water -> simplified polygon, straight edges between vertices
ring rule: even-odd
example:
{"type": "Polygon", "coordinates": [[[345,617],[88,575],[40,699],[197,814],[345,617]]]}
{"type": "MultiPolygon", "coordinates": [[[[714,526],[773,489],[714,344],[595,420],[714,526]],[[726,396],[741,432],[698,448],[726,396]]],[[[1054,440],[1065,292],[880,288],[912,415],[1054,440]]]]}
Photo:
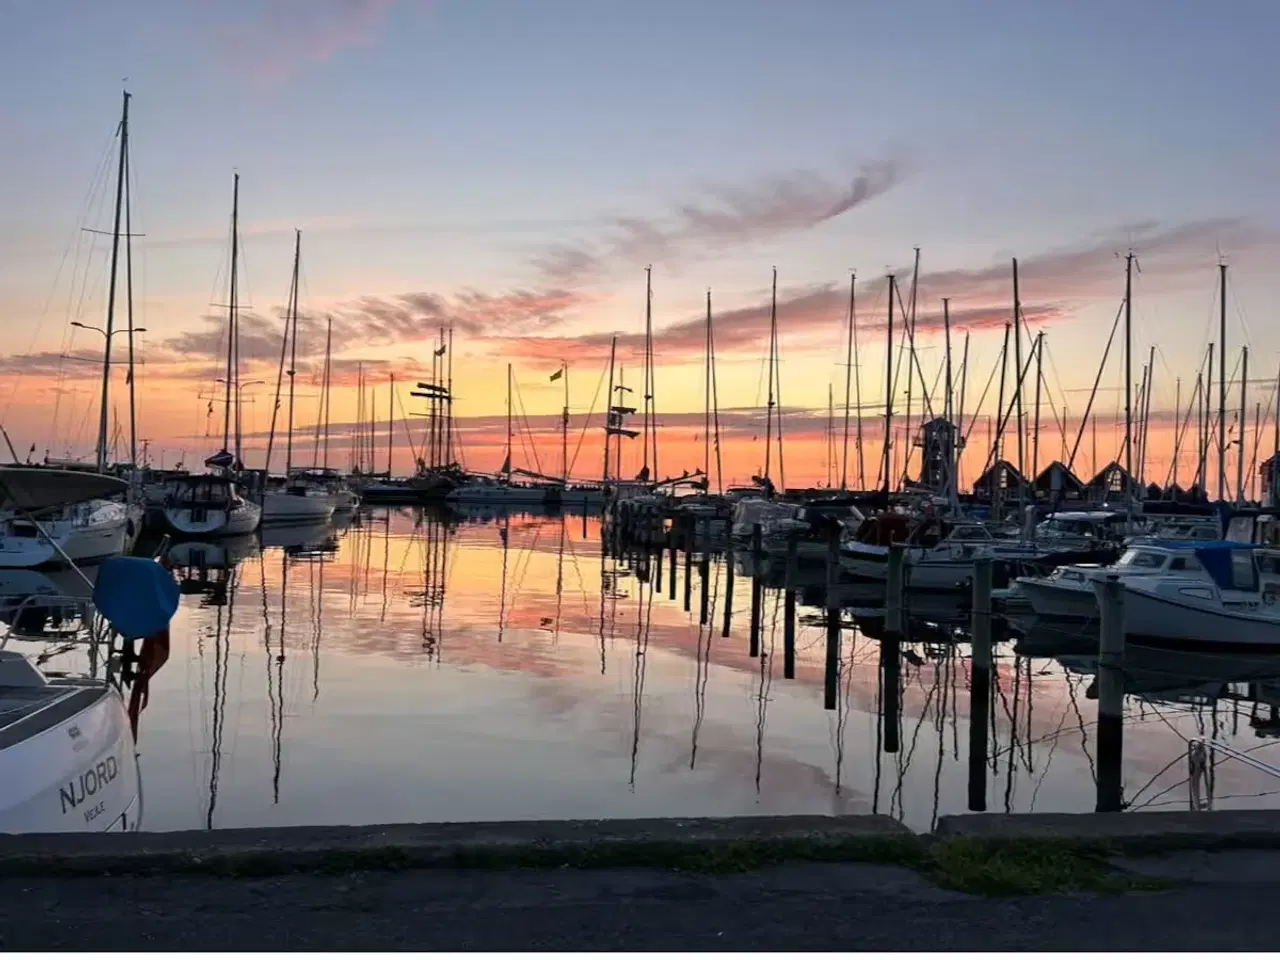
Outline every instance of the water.
{"type": "MultiPolygon", "coordinates": [[[[749,657],[750,580],[739,571],[734,588],[731,635],[723,638],[725,570],[721,557],[711,562],[707,590],[708,626],[700,626],[701,584],[696,561],[688,613],[682,557],[672,600],[669,556],[625,562],[602,558],[599,521],[578,516],[451,518],[409,510],[365,512],[347,527],[271,532],[223,548],[175,544],[169,553],[185,586],[166,661],[152,678],[137,728],[147,830],[345,823],[884,812],[919,830],[969,807],[969,648],[947,628],[914,626],[902,648],[900,750],[884,752],[879,632],[852,588],[839,657],[836,710],[823,709],[826,632],[812,589],[802,591],[796,635],[796,678],[783,679],[783,593],[764,589],[760,659],[749,657]]],[[[988,811],[1090,812],[1096,803],[1092,637],[1038,635],[997,644],[984,789],[988,811]]],[[[1215,736],[1246,750],[1280,730],[1280,661],[1128,650],[1124,790],[1134,809],[1187,808],[1186,737],[1215,736]]],[[[1280,782],[1226,759],[1217,766],[1213,788],[1217,807],[1273,805],[1280,782]]],[[[13,641],[23,651],[46,654],[49,669],[86,670],[89,654],[83,645],[64,651],[47,639],[13,641]]],[[[912,610],[933,620],[964,619],[948,602],[920,600],[912,610]]],[[[6,575],[7,593],[30,592],[32,573],[6,575]]]]}

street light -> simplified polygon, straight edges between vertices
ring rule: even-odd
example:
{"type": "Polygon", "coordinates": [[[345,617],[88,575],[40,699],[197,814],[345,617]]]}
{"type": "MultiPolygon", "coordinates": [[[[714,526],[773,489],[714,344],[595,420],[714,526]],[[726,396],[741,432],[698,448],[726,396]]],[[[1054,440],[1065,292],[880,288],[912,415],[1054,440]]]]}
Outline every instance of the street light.
{"type": "MultiPolygon", "coordinates": [[[[266,381],[262,380],[254,380],[242,383],[236,388],[238,392],[242,391],[247,387],[258,385],[265,385],[266,381]]],[[[226,385],[229,382],[224,378],[217,378],[215,382],[226,385]]]]}
{"type": "MultiPolygon", "coordinates": [[[[107,336],[107,332],[98,326],[84,324],[77,321],[71,321],[70,326],[97,332],[105,337],[107,336]]],[[[128,332],[129,328],[114,329],[111,335],[117,335],[123,333],[128,332]]],[[[131,329],[134,334],[147,332],[145,327],[135,327],[131,329]]]]}

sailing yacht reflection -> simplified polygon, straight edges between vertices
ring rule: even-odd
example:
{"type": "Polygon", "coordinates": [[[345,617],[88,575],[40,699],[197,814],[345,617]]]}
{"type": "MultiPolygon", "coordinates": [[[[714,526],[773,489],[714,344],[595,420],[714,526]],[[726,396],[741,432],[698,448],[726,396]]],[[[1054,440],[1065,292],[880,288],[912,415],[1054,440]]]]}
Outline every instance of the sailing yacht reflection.
{"type": "Polygon", "coordinates": [[[416,539],[421,549],[421,562],[423,574],[422,590],[407,593],[409,607],[421,609],[421,648],[428,658],[440,660],[444,610],[453,539],[457,524],[457,518],[450,512],[424,509],[417,520],[416,527],[419,534],[416,539]]]}
{"type": "Polygon", "coordinates": [[[253,533],[213,541],[196,540],[170,544],[165,556],[165,562],[178,578],[182,595],[201,595],[201,607],[220,607],[228,603],[228,587],[237,565],[258,551],[258,541],[253,533]]]}

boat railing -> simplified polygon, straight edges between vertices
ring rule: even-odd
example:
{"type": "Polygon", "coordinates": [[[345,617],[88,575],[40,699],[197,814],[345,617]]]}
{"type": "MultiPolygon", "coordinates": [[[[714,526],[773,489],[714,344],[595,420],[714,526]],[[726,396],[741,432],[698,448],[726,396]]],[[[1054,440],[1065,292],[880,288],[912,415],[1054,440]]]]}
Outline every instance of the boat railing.
{"type": "Polygon", "coordinates": [[[1194,811],[1209,811],[1213,809],[1213,795],[1208,783],[1212,759],[1218,755],[1234,760],[1271,777],[1280,779],[1280,767],[1262,761],[1251,753],[1243,751],[1217,740],[1198,738],[1188,739],[1187,756],[1190,809],[1194,811]]]}
{"type": "Polygon", "coordinates": [[[86,642],[96,644],[104,639],[108,628],[94,607],[91,598],[82,595],[58,594],[30,594],[9,611],[4,631],[0,636],[0,650],[4,649],[15,636],[31,640],[86,642]],[[53,632],[43,631],[39,634],[28,634],[18,630],[24,612],[29,608],[38,605],[66,612],[62,619],[64,623],[79,624],[77,627],[57,630],[53,632]]]}

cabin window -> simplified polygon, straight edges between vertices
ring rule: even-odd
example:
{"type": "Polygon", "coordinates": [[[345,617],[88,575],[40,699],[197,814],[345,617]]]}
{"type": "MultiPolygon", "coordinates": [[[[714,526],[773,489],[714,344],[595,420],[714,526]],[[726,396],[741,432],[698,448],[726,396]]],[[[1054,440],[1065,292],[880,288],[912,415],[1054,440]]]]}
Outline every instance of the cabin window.
{"type": "Polygon", "coordinates": [[[1252,551],[1240,550],[1232,550],[1231,555],[1232,579],[1236,589],[1249,591],[1257,589],[1257,573],[1252,551]]]}
{"type": "Polygon", "coordinates": [[[1161,569],[1164,565],[1166,558],[1164,554],[1151,551],[1131,550],[1121,557],[1117,565],[1121,566],[1155,570],[1161,569]]]}
{"type": "Polygon", "coordinates": [[[1175,557],[1170,561],[1168,569],[1179,571],[1194,571],[1203,570],[1203,566],[1196,557],[1179,557],[1175,557]]]}

